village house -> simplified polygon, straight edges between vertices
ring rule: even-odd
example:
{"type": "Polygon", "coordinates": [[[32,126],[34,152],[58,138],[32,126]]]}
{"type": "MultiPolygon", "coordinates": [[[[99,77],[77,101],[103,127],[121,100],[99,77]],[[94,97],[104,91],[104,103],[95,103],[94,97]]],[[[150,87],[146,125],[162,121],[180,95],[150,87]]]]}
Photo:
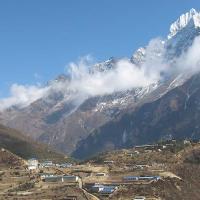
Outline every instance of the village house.
{"type": "Polygon", "coordinates": [[[96,184],[92,186],[91,189],[92,192],[99,193],[99,194],[104,196],[108,196],[118,189],[116,186],[108,186],[100,184],[96,184]]]}
{"type": "Polygon", "coordinates": [[[104,164],[113,164],[115,162],[111,160],[106,160],[108,161],[104,161],[104,164]]]}
{"type": "Polygon", "coordinates": [[[45,173],[40,173],[39,175],[41,180],[43,180],[48,177],[53,177],[54,175],[55,174],[45,173]]]}
{"type": "Polygon", "coordinates": [[[190,141],[185,139],[183,142],[184,145],[190,145],[192,143],[190,141]]]}
{"type": "Polygon", "coordinates": [[[126,176],[122,178],[124,179],[122,180],[130,182],[133,181],[158,181],[160,178],[160,176],[126,176]]]}
{"type": "Polygon", "coordinates": [[[43,161],[45,162],[41,162],[40,165],[41,168],[45,167],[46,168],[55,166],[52,161],[43,161]]]}
{"type": "Polygon", "coordinates": [[[124,182],[125,181],[129,181],[127,182],[132,181],[138,181],[139,179],[139,177],[137,176],[127,176],[123,177],[124,182]]]}
{"type": "Polygon", "coordinates": [[[108,196],[115,192],[117,189],[117,187],[115,186],[104,186],[102,190],[99,191],[99,194],[103,196],[108,196]]]}
{"type": "Polygon", "coordinates": [[[62,175],[55,175],[51,176],[45,176],[43,179],[44,182],[62,182],[62,175]]]}
{"type": "Polygon", "coordinates": [[[103,189],[104,185],[100,184],[95,184],[91,187],[91,191],[97,193],[101,190],[103,189]]]}
{"type": "Polygon", "coordinates": [[[144,181],[157,181],[161,179],[160,176],[141,176],[140,175],[139,180],[144,181]]]}
{"type": "Polygon", "coordinates": [[[64,163],[56,166],[59,166],[61,168],[68,168],[72,167],[72,164],[70,163],[64,163]]]}
{"type": "Polygon", "coordinates": [[[41,175],[41,179],[46,182],[62,182],[73,183],[77,183],[79,181],[79,177],[78,176],[62,175],[48,175],[44,174],[46,175],[41,175]]]}
{"type": "Polygon", "coordinates": [[[96,176],[106,176],[106,173],[97,173],[96,176]]]}
{"type": "Polygon", "coordinates": [[[76,176],[64,175],[62,178],[62,182],[69,182],[73,183],[74,182],[78,182],[79,178],[80,177],[76,176]]]}
{"type": "Polygon", "coordinates": [[[134,196],[136,197],[132,200],[145,200],[147,198],[143,196],[134,196]]]}
{"type": "Polygon", "coordinates": [[[28,169],[31,170],[37,170],[39,165],[39,163],[37,159],[36,158],[32,158],[28,160],[28,169]]]}

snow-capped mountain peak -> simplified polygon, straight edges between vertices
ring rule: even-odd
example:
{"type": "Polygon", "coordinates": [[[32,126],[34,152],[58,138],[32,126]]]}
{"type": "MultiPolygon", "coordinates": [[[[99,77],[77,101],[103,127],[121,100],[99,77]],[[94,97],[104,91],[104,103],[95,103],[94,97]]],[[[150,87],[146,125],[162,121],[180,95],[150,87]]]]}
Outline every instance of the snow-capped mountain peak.
{"type": "Polygon", "coordinates": [[[119,60],[113,57],[111,57],[107,60],[102,62],[97,63],[91,68],[90,73],[102,72],[106,72],[114,68],[114,67],[117,62],[119,60]]]}
{"type": "Polygon", "coordinates": [[[146,52],[145,48],[141,47],[139,49],[135,51],[131,58],[131,62],[139,66],[140,64],[144,62],[146,52]]]}
{"type": "Polygon", "coordinates": [[[189,23],[192,23],[195,28],[200,27],[200,13],[196,11],[196,10],[192,8],[189,12],[186,13],[181,15],[175,22],[171,24],[170,28],[170,32],[168,36],[168,39],[170,39],[174,36],[181,30],[186,27],[189,23]]]}

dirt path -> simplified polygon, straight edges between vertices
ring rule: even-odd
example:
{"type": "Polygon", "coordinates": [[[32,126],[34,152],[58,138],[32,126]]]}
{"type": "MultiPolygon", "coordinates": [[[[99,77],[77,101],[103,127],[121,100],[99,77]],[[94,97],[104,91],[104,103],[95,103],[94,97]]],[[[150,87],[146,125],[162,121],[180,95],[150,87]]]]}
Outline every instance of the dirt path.
{"type": "Polygon", "coordinates": [[[88,200],[101,200],[99,198],[92,194],[87,192],[86,190],[82,189],[88,200]]]}
{"type": "Polygon", "coordinates": [[[160,176],[165,178],[169,177],[172,178],[176,178],[180,180],[182,179],[173,173],[171,172],[163,172],[159,174],[160,176]]]}

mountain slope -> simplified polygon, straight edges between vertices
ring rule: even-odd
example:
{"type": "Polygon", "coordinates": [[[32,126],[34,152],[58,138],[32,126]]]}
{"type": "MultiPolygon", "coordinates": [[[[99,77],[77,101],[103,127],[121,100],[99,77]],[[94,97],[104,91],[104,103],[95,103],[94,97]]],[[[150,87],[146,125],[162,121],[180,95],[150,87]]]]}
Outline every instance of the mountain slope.
{"type": "MultiPolygon", "coordinates": [[[[171,25],[170,32],[167,38],[163,40],[155,39],[149,43],[146,47],[139,48],[130,59],[118,59],[110,58],[109,60],[93,65],[86,73],[82,68],[75,75],[82,79],[78,83],[76,78],[74,83],[74,76],[63,75],[48,83],[48,93],[36,101],[25,107],[11,107],[0,114],[0,122],[9,127],[17,129],[28,136],[52,146],[61,151],[70,154],[73,152],[78,157],[83,157],[83,154],[87,156],[87,151],[91,151],[98,152],[104,150],[101,146],[99,149],[95,146],[101,144],[106,149],[120,148],[126,146],[149,142],[160,139],[162,135],[173,134],[174,128],[170,127],[180,123],[182,116],[185,122],[193,110],[187,109],[183,111],[184,103],[189,97],[187,91],[181,92],[180,86],[190,82],[199,83],[197,79],[187,82],[189,78],[199,70],[199,62],[193,62],[194,56],[199,57],[197,52],[189,52],[192,56],[187,60],[187,54],[200,34],[200,14],[193,9],[183,15],[171,25]],[[122,64],[120,74],[123,74],[130,66],[137,71],[148,73],[152,71],[156,78],[148,82],[148,84],[132,85],[127,89],[122,87],[121,79],[118,81],[117,86],[105,92],[99,91],[101,89],[102,80],[98,77],[110,76],[116,73],[120,60],[122,64]],[[92,93],[94,88],[89,86],[95,81],[90,77],[97,79],[97,93],[92,93]],[[91,93],[84,94],[81,89],[85,89],[85,86],[91,93]],[[181,115],[175,112],[177,108],[181,115]],[[163,123],[169,123],[169,128],[163,123]],[[134,118],[130,125],[130,118],[134,118]],[[116,129],[116,138],[114,133],[116,129]]],[[[186,123],[180,126],[184,127],[184,131],[197,125],[184,122],[186,123]]],[[[105,86],[106,89],[116,81],[108,79],[105,86]]],[[[190,94],[199,88],[197,83],[197,88],[191,89],[190,94]]],[[[181,136],[193,136],[193,134],[184,134],[181,136]]],[[[176,136],[181,135],[180,129],[176,136]]],[[[127,84],[127,79],[123,83],[127,84]]],[[[138,82],[140,78],[136,77],[138,82]]]]}
{"type": "Polygon", "coordinates": [[[64,155],[57,153],[46,146],[42,144],[34,142],[32,139],[26,137],[20,133],[20,132],[13,129],[8,128],[2,125],[0,125],[0,147],[3,148],[4,148],[21,157],[27,159],[33,157],[39,158],[40,159],[51,158],[60,159],[64,159],[64,155]]]}
{"type": "Polygon", "coordinates": [[[70,153],[76,149],[76,145],[79,141],[85,139],[89,135],[91,131],[99,127],[107,122],[116,118],[120,113],[125,111],[129,106],[134,107],[141,99],[146,98],[147,95],[156,89],[157,85],[153,85],[143,88],[133,89],[129,91],[119,92],[109,95],[92,97],[87,99],[77,107],[70,101],[63,101],[63,94],[53,93],[47,98],[41,99],[33,103],[28,107],[18,110],[8,110],[3,113],[3,123],[7,126],[20,130],[29,136],[53,146],[64,152],[70,153]]]}
{"type": "Polygon", "coordinates": [[[157,100],[150,103],[147,103],[137,109],[133,112],[124,114],[120,120],[110,122],[95,131],[86,139],[81,142],[76,150],[72,155],[79,158],[83,158],[92,156],[99,152],[115,149],[131,147],[135,145],[150,143],[171,137],[177,139],[189,138],[200,139],[200,128],[199,124],[200,118],[200,101],[199,103],[200,95],[200,74],[195,75],[182,85],[173,89],[157,100]]]}

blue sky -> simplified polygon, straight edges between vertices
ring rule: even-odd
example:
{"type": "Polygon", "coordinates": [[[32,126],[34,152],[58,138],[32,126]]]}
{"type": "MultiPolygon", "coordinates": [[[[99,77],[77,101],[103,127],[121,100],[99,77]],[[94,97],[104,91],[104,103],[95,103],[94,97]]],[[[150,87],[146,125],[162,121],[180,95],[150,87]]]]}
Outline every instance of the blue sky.
{"type": "Polygon", "coordinates": [[[0,67],[1,71],[0,76],[0,97],[9,95],[9,88],[13,83],[24,84],[34,84],[38,82],[44,83],[49,80],[55,78],[58,74],[63,73],[66,65],[71,61],[75,61],[80,57],[90,54],[98,60],[104,60],[112,56],[117,57],[130,56],[138,47],[146,45],[150,39],[158,36],[165,37],[168,33],[170,24],[181,14],[187,11],[192,7],[200,11],[200,1],[194,0],[169,0],[165,1],[159,0],[58,0],[60,1],[52,0],[0,0],[0,67]]]}

